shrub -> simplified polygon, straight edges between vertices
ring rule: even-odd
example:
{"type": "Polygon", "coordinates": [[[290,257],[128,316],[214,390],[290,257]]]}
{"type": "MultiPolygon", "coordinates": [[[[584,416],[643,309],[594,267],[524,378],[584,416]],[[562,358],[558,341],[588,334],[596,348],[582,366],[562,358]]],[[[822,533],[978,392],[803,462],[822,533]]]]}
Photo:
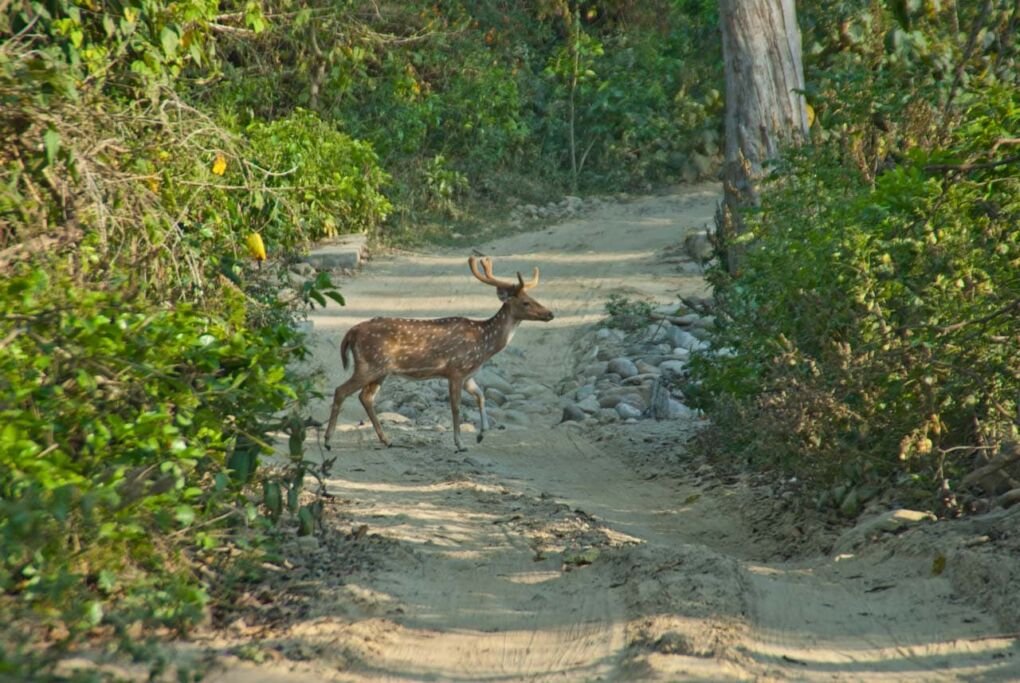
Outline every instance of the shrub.
{"type": "Polygon", "coordinates": [[[804,151],[779,169],[763,196],[761,211],[751,217],[753,246],[740,279],[727,283],[717,274],[722,311],[719,343],[734,350],[730,357],[702,357],[696,365],[702,397],[733,451],[766,462],[779,460],[798,473],[822,481],[881,481],[908,484],[911,495],[930,500],[934,491],[946,492],[970,466],[972,455],[1016,434],[1015,418],[1020,398],[1020,346],[1015,323],[1020,291],[1020,176],[1006,144],[1020,127],[1020,101],[1014,88],[992,87],[971,95],[957,127],[942,145],[910,151],[898,164],[878,174],[872,185],[845,167],[855,162],[840,154],[835,144],[804,151]]]}
{"type": "Polygon", "coordinates": [[[0,284],[0,507],[0,611],[5,615],[2,657],[31,669],[48,661],[49,653],[36,647],[45,628],[59,629],[50,646],[58,651],[93,629],[125,629],[131,624],[185,630],[200,619],[209,600],[198,565],[212,563],[229,527],[245,519],[245,506],[236,507],[238,485],[232,481],[226,460],[236,451],[263,448],[275,414],[299,400],[299,386],[285,369],[289,360],[303,353],[295,332],[287,324],[253,331],[246,327],[242,296],[229,297],[220,314],[187,305],[155,306],[110,292],[82,289],[60,275],[26,267],[0,284]]]}
{"type": "Polygon", "coordinates": [[[265,123],[257,122],[248,126],[247,133],[258,164],[270,171],[266,178],[267,186],[289,193],[290,202],[286,212],[256,201],[255,210],[273,212],[273,219],[265,226],[269,235],[287,233],[296,223],[311,239],[353,232],[371,232],[385,218],[391,207],[381,190],[389,177],[379,168],[377,157],[370,144],[352,139],[311,112],[298,109],[285,118],[265,123]]]}

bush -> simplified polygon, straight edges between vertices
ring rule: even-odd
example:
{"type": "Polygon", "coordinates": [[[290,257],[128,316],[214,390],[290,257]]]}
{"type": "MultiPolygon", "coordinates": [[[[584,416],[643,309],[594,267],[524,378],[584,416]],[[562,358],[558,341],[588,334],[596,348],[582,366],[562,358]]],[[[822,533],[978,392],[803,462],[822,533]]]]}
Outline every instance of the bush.
{"type": "Polygon", "coordinates": [[[37,647],[47,629],[56,629],[49,648],[58,652],[87,632],[124,631],[135,623],[144,630],[162,626],[182,632],[201,619],[209,599],[198,565],[213,564],[230,528],[251,520],[256,508],[237,498],[240,485],[227,465],[237,452],[265,449],[266,433],[278,412],[299,400],[298,387],[285,366],[304,351],[290,325],[252,330],[246,327],[242,295],[228,296],[219,314],[182,303],[170,309],[109,292],[81,289],[61,275],[25,267],[0,284],[0,453],[0,612],[4,613],[1,658],[28,671],[49,663],[53,653],[37,647]]]}
{"type": "Polygon", "coordinates": [[[266,178],[267,185],[281,192],[289,192],[286,211],[279,211],[279,204],[268,205],[256,195],[255,209],[271,214],[273,219],[265,224],[265,230],[271,236],[283,234],[300,225],[302,232],[312,238],[333,236],[339,233],[372,232],[390,211],[390,203],[380,192],[388,177],[379,167],[376,154],[368,143],[357,141],[340,132],[311,112],[298,109],[285,118],[265,123],[258,122],[248,125],[247,132],[257,163],[271,172],[266,178]]]}
{"type": "Polygon", "coordinates": [[[733,451],[764,462],[780,461],[799,474],[823,482],[893,482],[905,486],[908,495],[930,501],[936,490],[945,495],[971,465],[972,456],[1016,435],[1015,417],[1020,399],[1020,344],[1015,323],[1020,291],[1020,178],[1007,141],[1020,129],[1020,101],[1014,88],[992,87],[970,94],[957,126],[945,142],[930,149],[916,148],[870,182],[846,168],[856,163],[832,144],[803,152],[778,169],[763,195],[762,211],[750,216],[752,243],[746,269],[735,282],[719,281],[721,344],[735,350],[731,357],[704,357],[696,364],[701,396],[733,451]]]}

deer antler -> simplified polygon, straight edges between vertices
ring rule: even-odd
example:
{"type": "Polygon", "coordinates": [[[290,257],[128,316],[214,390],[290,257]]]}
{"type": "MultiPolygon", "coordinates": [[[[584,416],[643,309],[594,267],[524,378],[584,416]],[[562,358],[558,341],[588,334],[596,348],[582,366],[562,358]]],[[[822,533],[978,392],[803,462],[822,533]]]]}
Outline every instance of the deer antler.
{"type": "Polygon", "coordinates": [[[517,273],[518,283],[509,282],[495,278],[492,271],[492,265],[491,258],[485,257],[478,259],[472,255],[468,261],[472,274],[480,281],[484,283],[495,287],[507,289],[519,288],[523,290],[531,289],[537,285],[539,281],[539,268],[534,266],[532,278],[527,283],[523,281],[523,278],[520,272],[517,273]],[[484,274],[480,273],[478,267],[479,261],[484,274]]]}

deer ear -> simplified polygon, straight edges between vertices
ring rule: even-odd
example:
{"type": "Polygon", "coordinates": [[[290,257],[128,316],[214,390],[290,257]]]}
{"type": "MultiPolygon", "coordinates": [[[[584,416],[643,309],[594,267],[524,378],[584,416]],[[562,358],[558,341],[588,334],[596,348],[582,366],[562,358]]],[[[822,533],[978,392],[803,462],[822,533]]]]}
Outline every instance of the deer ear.
{"type": "Polygon", "coordinates": [[[497,296],[501,302],[505,302],[509,300],[515,293],[514,289],[509,289],[501,287],[497,289],[497,296]]]}

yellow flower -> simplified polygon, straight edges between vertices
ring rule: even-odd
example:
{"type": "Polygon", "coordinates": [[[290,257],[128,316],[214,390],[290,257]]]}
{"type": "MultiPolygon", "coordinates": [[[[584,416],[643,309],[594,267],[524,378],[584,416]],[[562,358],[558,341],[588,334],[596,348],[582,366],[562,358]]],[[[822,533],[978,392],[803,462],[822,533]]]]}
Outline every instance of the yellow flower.
{"type": "Polygon", "coordinates": [[[246,242],[249,252],[253,259],[260,262],[266,260],[267,256],[265,247],[261,237],[256,231],[248,235],[246,242]]]}
{"type": "Polygon", "coordinates": [[[213,174],[220,176],[224,174],[227,166],[227,162],[225,157],[222,152],[217,152],[211,169],[213,174]]]}

